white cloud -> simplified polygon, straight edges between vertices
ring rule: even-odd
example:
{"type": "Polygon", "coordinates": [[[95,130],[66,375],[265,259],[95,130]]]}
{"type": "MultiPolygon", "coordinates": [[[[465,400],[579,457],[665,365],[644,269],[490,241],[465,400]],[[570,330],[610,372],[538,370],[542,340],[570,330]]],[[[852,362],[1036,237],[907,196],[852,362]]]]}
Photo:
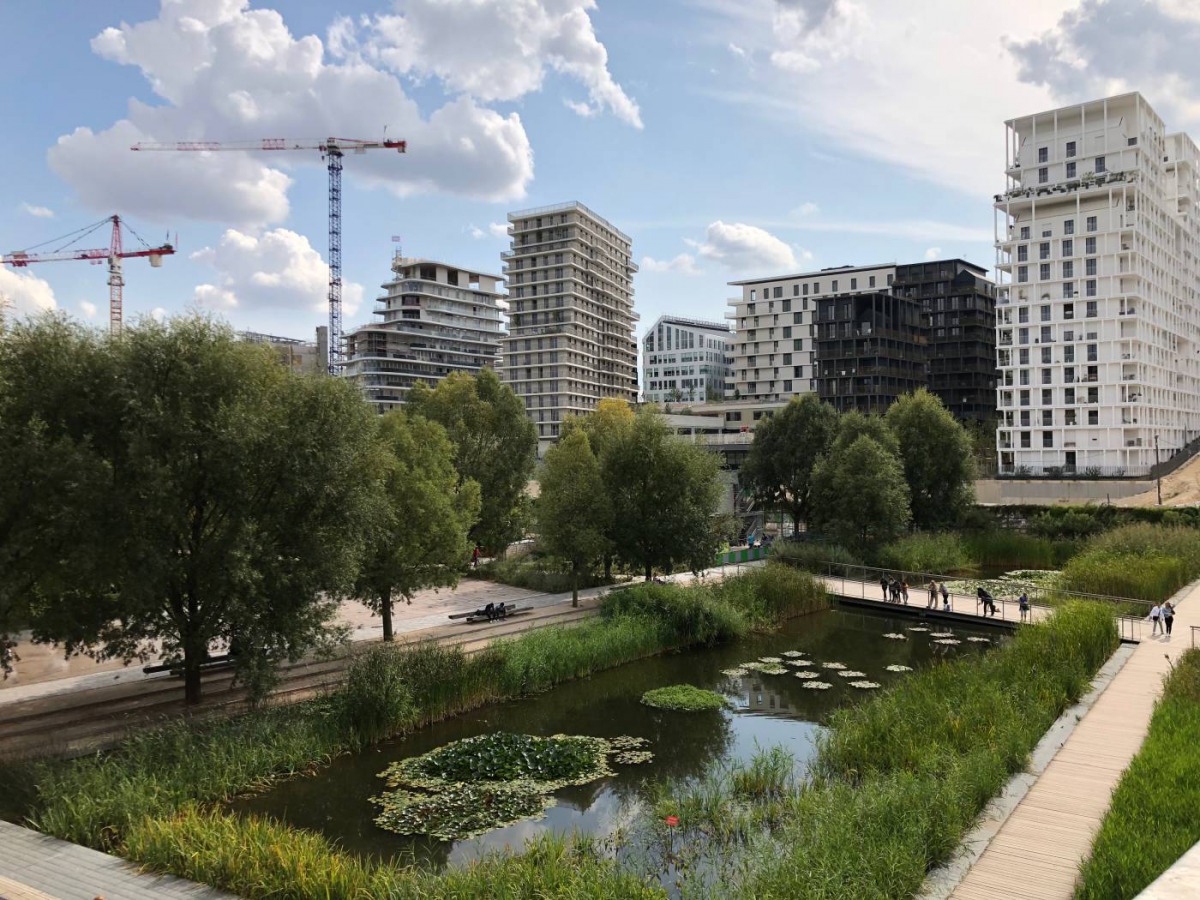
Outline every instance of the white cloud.
{"type": "Polygon", "coordinates": [[[481,239],[489,237],[508,240],[509,236],[507,223],[490,223],[485,230],[474,225],[470,225],[468,231],[471,237],[475,239],[481,239]]]}
{"type": "MultiPolygon", "coordinates": [[[[466,94],[451,100],[425,117],[395,76],[356,57],[329,63],[318,36],[293,37],[277,10],[249,8],[249,0],[164,0],[157,18],[105,30],[92,40],[92,51],[107,60],[138,67],[161,102],[150,104],[131,99],[126,117],[98,133],[84,127],[61,137],[47,155],[52,169],[73,187],[88,206],[166,220],[188,217],[238,223],[242,227],[283,220],[288,214],[287,192],[291,181],[281,168],[322,165],[318,153],[237,153],[129,152],[130,145],[139,141],[252,140],[272,136],[304,138],[329,134],[368,138],[381,136],[381,123],[388,123],[390,134],[410,141],[405,157],[379,150],[351,160],[347,176],[390,188],[399,195],[437,190],[494,201],[521,198],[533,174],[532,150],[518,114],[487,110],[466,94]]],[[[333,37],[341,49],[349,38],[335,30],[333,37]]]]}
{"type": "Polygon", "coordinates": [[[168,317],[168,311],[162,307],[155,307],[150,311],[149,315],[151,319],[157,322],[164,322],[168,317]]]}
{"type": "Polygon", "coordinates": [[[640,267],[645,272],[673,272],[690,276],[703,274],[702,270],[698,269],[695,264],[695,258],[690,254],[682,253],[669,260],[658,260],[648,256],[643,257],[640,267]]]}
{"type": "Polygon", "coordinates": [[[737,44],[730,42],[728,45],[729,52],[740,58],[745,58],[747,54],[746,50],[737,44]]]}
{"type": "Polygon", "coordinates": [[[54,218],[55,214],[53,210],[44,206],[33,205],[28,203],[22,203],[21,207],[23,211],[29,215],[40,218],[54,218]]]}
{"type": "Polygon", "coordinates": [[[396,15],[378,15],[371,20],[360,52],[401,74],[436,77],[450,90],[466,94],[486,102],[515,100],[540,89],[547,69],[571,76],[588,90],[588,104],[568,103],[577,112],[606,110],[637,129],[643,127],[638,104],[628,97],[609,72],[607,49],[596,37],[588,11],[596,6],[595,0],[395,0],[396,15]]]}
{"type": "Polygon", "coordinates": [[[567,99],[563,101],[567,107],[581,117],[588,118],[595,116],[599,110],[595,107],[585,102],[580,102],[567,99]]]}
{"type": "Polygon", "coordinates": [[[796,256],[790,246],[770,233],[755,226],[739,223],[727,223],[719,220],[708,225],[704,242],[688,242],[696,247],[700,256],[719,262],[732,270],[740,272],[755,270],[775,270],[795,268],[797,264],[796,256]]]}
{"type": "MultiPolygon", "coordinates": [[[[196,285],[193,300],[200,306],[218,310],[273,308],[319,312],[327,309],[328,267],[306,237],[289,230],[280,228],[268,231],[260,237],[233,229],[226,230],[215,248],[205,248],[192,254],[190,259],[213,267],[217,276],[215,282],[196,285]]],[[[353,315],[362,303],[363,287],[352,282],[343,282],[343,307],[346,315],[353,315]]]]}
{"type": "Polygon", "coordinates": [[[56,309],[57,305],[53,290],[48,282],[27,272],[18,272],[5,267],[0,267],[0,304],[4,309],[4,315],[22,317],[56,309]]]}
{"type": "Polygon", "coordinates": [[[816,215],[820,210],[818,204],[811,202],[804,202],[793,211],[794,216],[795,215],[804,217],[816,215]]]}
{"type": "Polygon", "coordinates": [[[942,255],[942,249],[939,247],[930,247],[925,252],[925,260],[936,260],[942,255]]]}
{"type": "Polygon", "coordinates": [[[1003,50],[1002,36],[1019,28],[1029,35],[1039,33],[1080,0],[1013,0],[1000,4],[971,3],[969,16],[960,0],[927,0],[921,3],[897,3],[892,0],[691,0],[707,14],[708,40],[724,49],[732,32],[752,56],[771,58],[772,66],[746,70],[746,78],[711,94],[744,110],[749,109],[780,127],[813,131],[857,155],[900,167],[924,179],[989,198],[1003,182],[1003,121],[1014,116],[1055,106],[1049,90],[1019,81],[1017,62],[1003,50]],[[916,109],[931,112],[914,120],[916,109]]]}
{"type": "Polygon", "coordinates": [[[79,301],[78,306],[80,310],[85,318],[91,320],[95,318],[98,310],[96,304],[89,301],[79,301]]]}

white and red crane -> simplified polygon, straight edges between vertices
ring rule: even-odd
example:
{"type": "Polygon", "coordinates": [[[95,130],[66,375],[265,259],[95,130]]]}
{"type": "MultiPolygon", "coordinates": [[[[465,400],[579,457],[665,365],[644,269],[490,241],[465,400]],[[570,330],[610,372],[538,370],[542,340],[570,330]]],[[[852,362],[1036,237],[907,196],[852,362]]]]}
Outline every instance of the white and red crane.
{"type": "Polygon", "coordinates": [[[153,248],[115,214],[94,224],[67,235],[21,251],[16,251],[0,256],[0,263],[22,268],[37,263],[76,260],[85,260],[97,265],[108,261],[110,296],[109,300],[110,332],[115,335],[120,333],[123,320],[123,285],[122,260],[132,258],[148,258],[154,268],[161,267],[163,257],[176,253],[174,246],[168,242],[153,248]],[[80,249],[71,246],[108,223],[113,226],[108,248],[80,249]],[[143,245],[140,249],[125,250],[122,235],[123,226],[143,245]],[[49,244],[62,244],[56,250],[38,251],[49,244]]]}
{"type": "Polygon", "coordinates": [[[174,151],[197,152],[232,151],[319,151],[327,164],[329,180],[329,229],[328,242],[329,286],[328,296],[329,310],[329,349],[328,370],[330,374],[338,374],[342,360],[341,193],[342,160],[346,152],[360,154],[372,149],[393,149],[400,153],[406,152],[406,140],[388,140],[372,141],[329,137],[323,140],[311,141],[274,138],[239,142],[201,141],[163,142],[141,142],[130,147],[135,151],[174,151]]]}

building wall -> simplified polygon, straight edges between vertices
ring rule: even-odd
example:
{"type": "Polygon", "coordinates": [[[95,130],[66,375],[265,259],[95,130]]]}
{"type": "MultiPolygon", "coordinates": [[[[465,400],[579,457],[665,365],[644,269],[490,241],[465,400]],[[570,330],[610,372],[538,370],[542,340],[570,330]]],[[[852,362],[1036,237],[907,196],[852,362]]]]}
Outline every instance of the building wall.
{"type": "Polygon", "coordinates": [[[703,402],[723,399],[730,371],[729,346],[733,336],[726,325],[663,315],[647,332],[643,339],[643,397],[646,402],[664,403],[675,402],[703,402]]]}
{"type": "Polygon", "coordinates": [[[383,285],[386,294],[376,300],[377,323],[362,326],[347,334],[345,374],[358,382],[366,397],[382,413],[402,405],[409,390],[419,381],[433,385],[454,371],[473,373],[495,365],[502,335],[498,288],[499,276],[473,272],[433,260],[396,258],[392,266],[396,278],[383,285]]]}
{"type": "Polygon", "coordinates": [[[996,196],[998,296],[997,339],[999,429],[996,437],[1002,473],[1052,468],[1097,474],[1142,474],[1155,462],[1155,443],[1165,457],[1200,433],[1200,311],[1197,306],[1200,224],[1192,214],[1199,194],[1197,146],[1184,134],[1168,134],[1161,119],[1139,94],[1127,94],[1012,120],[1007,123],[1006,191],[996,196]]]}
{"type": "Polygon", "coordinates": [[[557,440],[564,417],[589,413],[604,397],[636,402],[638,391],[637,350],[634,327],[638,317],[634,310],[632,276],[636,272],[630,238],[581,203],[573,202],[509,214],[512,249],[502,254],[509,293],[509,328],[502,342],[501,378],[522,398],[542,442],[557,440]]]}

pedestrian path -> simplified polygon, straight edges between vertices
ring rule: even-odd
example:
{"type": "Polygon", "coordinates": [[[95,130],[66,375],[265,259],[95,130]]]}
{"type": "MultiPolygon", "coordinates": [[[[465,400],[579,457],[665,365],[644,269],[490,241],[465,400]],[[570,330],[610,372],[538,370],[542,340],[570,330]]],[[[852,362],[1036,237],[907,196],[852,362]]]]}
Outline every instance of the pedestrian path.
{"type": "Polygon", "coordinates": [[[7,900],[131,900],[233,900],[234,896],[177,877],[143,874],[135,867],[115,857],[50,837],[0,820],[0,898],[7,900]]]}
{"type": "Polygon", "coordinates": [[[1155,701],[1161,695],[1163,679],[1176,659],[1191,645],[1191,626],[1200,626],[1200,584],[1180,591],[1172,637],[1144,633],[1133,654],[1083,718],[952,894],[953,900],[1068,900],[1072,897],[1080,864],[1090,852],[1091,842],[1109,805],[1111,793],[1145,737],[1155,701]]]}

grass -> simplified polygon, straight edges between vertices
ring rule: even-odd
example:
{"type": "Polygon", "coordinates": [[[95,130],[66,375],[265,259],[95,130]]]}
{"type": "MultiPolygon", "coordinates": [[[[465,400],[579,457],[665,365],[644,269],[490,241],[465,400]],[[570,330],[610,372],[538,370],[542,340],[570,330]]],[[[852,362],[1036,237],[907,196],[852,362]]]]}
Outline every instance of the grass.
{"type": "Polygon", "coordinates": [[[879,566],[909,572],[943,574],[965,574],[973,569],[973,561],[966,541],[956,532],[928,533],[918,532],[904,537],[881,548],[877,560],[879,566]]]}
{"type": "Polygon", "coordinates": [[[620,874],[587,843],[538,842],[525,855],[502,855],[432,880],[419,873],[356,862],[319,838],[266,821],[225,817],[210,806],[321,765],[338,754],[504,698],[515,698],[662,651],[719,641],[778,625],[784,617],[827,607],[827,594],[809,575],[785,567],[767,566],[718,584],[689,587],[643,585],[609,594],[600,617],[578,626],[537,630],[466,657],[459,648],[377,646],[353,662],[345,687],[315,701],[256,712],[235,720],[197,725],[180,722],[136,736],[111,753],[68,761],[47,761],[0,770],[0,793],[28,799],[20,814],[37,829],[78,844],[117,853],[136,862],[255,897],[478,896],[485,884],[491,896],[660,896],[620,874]],[[403,883],[392,891],[392,878],[403,883]]]}
{"type": "Polygon", "coordinates": [[[645,692],[640,700],[643,704],[656,708],[681,711],[694,711],[715,710],[724,708],[728,701],[724,695],[687,684],[662,687],[645,692]]]}
{"type": "MultiPolygon", "coordinates": [[[[510,560],[502,559],[490,561],[479,566],[470,573],[474,577],[521,588],[549,593],[564,593],[572,590],[572,578],[569,569],[543,558],[527,556],[510,560]]],[[[600,572],[580,577],[579,589],[584,589],[610,583],[600,572]]]]}
{"type": "Polygon", "coordinates": [[[1120,527],[1091,538],[1080,553],[1064,566],[1061,586],[1066,589],[1089,593],[1112,595],[1157,602],[1167,599],[1200,575],[1200,530],[1187,527],[1154,525],[1142,523],[1120,527]]]}
{"type": "Polygon", "coordinates": [[[770,559],[816,574],[825,574],[829,563],[848,565],[861,565],[862,560],[841,545],[815,541],[778,541],[771,546],[770,559]]]}
{"type": "Polygon", "coordinates": [[[1035,535],[1004,529],[996,529],[965,535],[964,540],[970,557],[977,566],[994,569],[1058,569],[1079,547],[1073,541],[1035,535]]]}
{"type": "Polygon", "coordinates": [[[1155,709],[1147,737],[1118,784],[1093,845],[1091,856],[1083,865],[1076,897],[1080,900],[1119,900],[1136,896],[1200,839],[1200,713],[1200,650],[1185,651],[1166,679],[1164,692],[1155,709]]]}

